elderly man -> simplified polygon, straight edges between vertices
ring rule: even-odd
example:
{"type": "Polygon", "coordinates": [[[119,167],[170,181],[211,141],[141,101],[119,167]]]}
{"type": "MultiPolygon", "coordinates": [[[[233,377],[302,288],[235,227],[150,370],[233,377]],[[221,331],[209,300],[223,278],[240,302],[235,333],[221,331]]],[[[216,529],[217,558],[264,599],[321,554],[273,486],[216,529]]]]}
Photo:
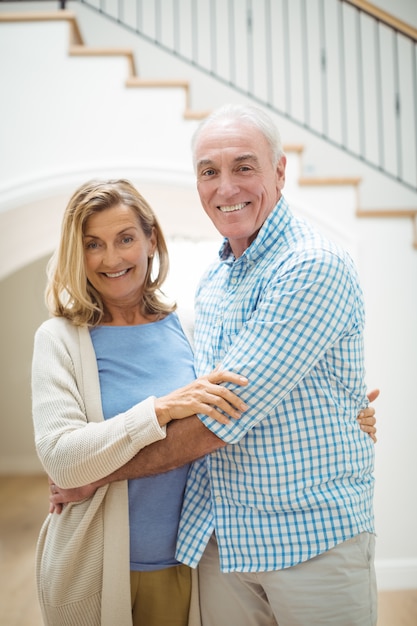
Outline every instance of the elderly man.
{"type": "Polygon", "coordinates": [[[376,623],[376,590],[374,569],[373,472],[374,449],[371,440],[358,430],[355,417],[366,402],[363,356],[364,305],[357,275],[349,256],[292,214],[282,194],[286,162],[275,126],[262,111],[240,107],[224,107],[204,122],[194,138],[193,153],[198,189],[203,208],[225,239],[218,263],[203,276],[196,297],[196,373],[208,372],[216,363],[247,376],[251,384],[239,394],[249,406],[243,417],[225,427],[201,415],[203,424],[229,445],[194,465],[189,477],[179,538],[178,558],[192,566],[199,564],[204,625],[248,624],[367,625],[376,623]]]}

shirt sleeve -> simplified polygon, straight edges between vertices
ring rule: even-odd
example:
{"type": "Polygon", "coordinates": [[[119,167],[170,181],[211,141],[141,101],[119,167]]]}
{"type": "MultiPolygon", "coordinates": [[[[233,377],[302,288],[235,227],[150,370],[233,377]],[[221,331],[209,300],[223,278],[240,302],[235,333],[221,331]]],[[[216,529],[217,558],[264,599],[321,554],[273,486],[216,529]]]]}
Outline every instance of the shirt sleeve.
{"type": "MultiPolygon", "coordinates": [[[[166,429],[160,427],[156,417],[154,406],[154,398],[150,397],[125,412],[105,421],[102,417],[100,396],[98,384],[95,416],[88,416],[84,394],[77,381],[76,368],[65,345],[42,327],[36,334],[32,366],[32,409],[36,449],[45,470],[60,487],[67,488],[86,485],[104,477],[123,466],[145,446],[166,437],[166,429]]],[[[91,387],[88,392],[93,393],[91,387]]]]}
{"type": "MultiPolygon", "coordinates": [[[[251,429],[272,412],[313,368],[326,365],[322,360],[326,352],[350,333],[360,333],[363,329],[362,309],[359,297],[359,287],[347,263],[335,254],[327,251],[312,251],[292,256],[278,268],[262,279],[265,285],[260,295],[256,306],[231,341],[230,346],[221,364],[222,368],[235,371],[248,377],[249,385],[245,389],[228,384],[250,407],[239,420],[231,420],[228,425],[222,425],[206,416],[199,416],[205,425],[227,443],[236,443],[251,429]]],[[[227,311],[225,312],[225,330],[227,335],[227,311]]]]}

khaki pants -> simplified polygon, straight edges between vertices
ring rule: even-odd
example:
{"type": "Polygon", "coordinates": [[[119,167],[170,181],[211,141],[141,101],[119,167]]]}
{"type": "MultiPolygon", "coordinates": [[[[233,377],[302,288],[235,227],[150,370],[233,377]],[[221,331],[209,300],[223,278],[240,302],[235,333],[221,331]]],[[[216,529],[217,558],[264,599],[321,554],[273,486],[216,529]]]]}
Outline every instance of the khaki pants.
{"type": "Polygon", "coordinates": [[[201,613],[203,626],[330,626],[375,626],[377,619],[377,593],[374,566],[374,536],[367,533],[361,534],[306,562],[283,570],[254,573],[220,573],[217,541],[212,537],[200,562],[199,569],[201,613]]]}
{"type": "Polygon", "coordinates": [[[133,626],[187,626],[190,605],[191,589],[191,569],[184,565],[180,565],[155,571],[137,572],[130,572],[133,626]]]}

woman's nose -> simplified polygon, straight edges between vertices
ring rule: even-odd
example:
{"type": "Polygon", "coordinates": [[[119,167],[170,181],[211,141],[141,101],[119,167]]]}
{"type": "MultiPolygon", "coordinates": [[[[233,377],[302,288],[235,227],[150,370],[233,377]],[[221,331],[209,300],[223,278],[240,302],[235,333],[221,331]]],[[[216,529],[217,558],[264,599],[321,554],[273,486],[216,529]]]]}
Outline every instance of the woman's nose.
{"type": "Polygon", "coordinates": [[[114,247],[107,247],[103,255],[103,262],[106,266],[110,267],[114,267],[118,265],[120,263],[121,257],[119,251],[114,247]]]}

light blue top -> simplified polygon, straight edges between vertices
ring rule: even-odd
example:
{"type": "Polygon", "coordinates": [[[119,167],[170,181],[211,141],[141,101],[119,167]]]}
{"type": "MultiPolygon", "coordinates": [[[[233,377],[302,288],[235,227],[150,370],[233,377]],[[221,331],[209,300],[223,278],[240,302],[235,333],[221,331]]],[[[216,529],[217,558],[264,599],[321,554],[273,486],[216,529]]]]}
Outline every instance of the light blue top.
{"type": "Polygon", "coordinates": [[[268,218],[254,241],[240,258],[235,259],[226,239],[220,252],[220,261],[210,268],[200,283],[196,298],[195,350],[197,375],[207,374],[216,364],[249,377],[249,387],[234,389],[249,406],[241,419],[224,426],[202,415],[203,423],[230,445],[193,464],[189,476],[180,530],[177,558],[192,566],[197,564],[214,528],[217,534],[222,571],[265,571],[285,568],[309,559],[363,531],[374,532],[373,507],[373,484],[374,444],[369,436],[361,431],[356,420],[358,411],[367,405],[363,352],[364,302],[356,271],[349,256],[302,221],[294,218],[283,197],[268,218]]]}
{"type": "MultiPolygon", "coordinates": [[[[135,326],[100,326],[90,331],[97,358],[104,418],[108,419],[150,396],[160,397],[191,382],[195,377],[192,351],[181,327],[177,314],[173,313],[161,321],[135,326]]],[[[189,465],[176,470],[153,477],[129,481],[129,510],[131,570],[144,571],[160,569],[176,565],[175,546],[183,496],[189,465]]]]}

